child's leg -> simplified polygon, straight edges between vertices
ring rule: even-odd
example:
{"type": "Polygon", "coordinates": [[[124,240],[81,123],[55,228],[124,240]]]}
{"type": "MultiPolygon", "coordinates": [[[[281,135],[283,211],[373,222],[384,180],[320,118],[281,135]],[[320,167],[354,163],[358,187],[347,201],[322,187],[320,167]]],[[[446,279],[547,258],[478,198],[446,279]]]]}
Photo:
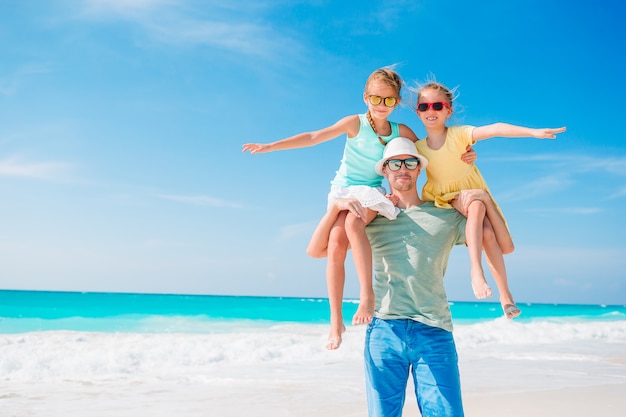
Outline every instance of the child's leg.
{"type": "Polygon", "coordinates": [[[466,241],[468,249],[471,266],[471,277],[472,287],[476,298],[483,299],[491,296],[492,292],[485,279],[482,264],[483,234],[483,223],[485,220],[486,209],[484,204],[480,201],[476,200],[469,205],[468,209],[466,227],[466,241]]]}
{"type": "Polygon", "coordinates": [[[342,313],[343,293],[345,278],[345,260],[349,244],[345,229],[346,211],[340,213],[331,229],[328,242],[327,253],[328,257],[327,262],[326,274],[328,294],[330,309],[330,316],[331,326],[328,340],[326,348],[332,350],[339,348],[342,340],[342,334],[345,329],[343,322],[342,313]]]}
{"type": "Polygon", "coordinates": [[[506,316],[511,319],[520,315],[521,311],[516,306],[511,293],[509,289],[506,269],[502,251],[500,247],[492,225],[489,219],[485,219],[483,236],[484,234],[483,244],[488,265],[498,288],[501,304],[506,316]]]}
{"type": "Polygon", "coordinates": [[[497,209],[493,208],[487,211],[486,216],[491,224],[491,230],[494,234],[502,254],[508,254],[514,252],[514,245],[510,233],[506,224],[500,212],[497,209]]]}
{"type": "Polygon", "coordinates": [[[365,230],[366,225],[376,217],[377,212],[367,209],[367,218],[363,219],[359,218],[348,212],[346,219],[346,232],[352,250],[352,254],[360,286],[360,299],[357,311],[353,317],[352,324],[357,325],[371,323],[375,308],[375,298],[372,285],[372,256],[371,247],[367,236],[365,230]]]}

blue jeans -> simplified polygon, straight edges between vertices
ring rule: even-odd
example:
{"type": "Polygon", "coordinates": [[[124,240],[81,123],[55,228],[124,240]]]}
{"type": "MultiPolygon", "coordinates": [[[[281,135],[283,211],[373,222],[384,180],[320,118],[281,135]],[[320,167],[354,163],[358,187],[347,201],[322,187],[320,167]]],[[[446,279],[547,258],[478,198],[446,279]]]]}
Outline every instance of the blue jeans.
{"type": "Polygon", "coordinates": [[[412,372],[418,407],[423,417],[463,417],[463,411],[457,353],[452,333],[445,330],[408,319],[386,320],[374,318],[367,330],[365,341],[365,351],[366,385],[369,417],[398,417],[402,415],[409,372],[412,372]]]}

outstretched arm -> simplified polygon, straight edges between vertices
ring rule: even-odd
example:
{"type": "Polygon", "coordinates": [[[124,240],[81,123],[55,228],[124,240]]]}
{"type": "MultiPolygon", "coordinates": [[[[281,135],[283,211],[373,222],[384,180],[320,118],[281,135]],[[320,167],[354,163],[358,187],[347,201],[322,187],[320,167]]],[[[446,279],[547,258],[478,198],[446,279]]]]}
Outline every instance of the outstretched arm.
{"type": "Polygon", "coordinates": [[[354,136],[358,133],[359,125],[359,119],[357,114],[352,116],[348,116],[340,120],[333,125],[316,131],[302,133],[274,142],[265,144],[257,143],[248,143],[243,145],[242,152],[248,151],[252,154],[270,152],[274,151],[310,147],[335,138],[345,133],[350,137],[354,136]]]}
{"type": "Polygon", "coordinates": [[[332,205],[321,219],[312,236],[306,251],[308,255],[314,258],[321,258],[327,256],[328,243],[331,231],[342,211],[349,211],[359,218],[364,219],[366,218],[367,211],[356,198],[341,198],[334,201],[332,205]]]}
{"type": "Polygon", "coordinates": [[[553,128],[532,128],[503,123],[495,123],[490,125],[480,126],[473,129],[472,138],[475,141],[487,139],[495,137],[503,137],[514,138],[529,137],[543,139],[555,139],[557,134],[565,131],[567,127],[553,128]]]}

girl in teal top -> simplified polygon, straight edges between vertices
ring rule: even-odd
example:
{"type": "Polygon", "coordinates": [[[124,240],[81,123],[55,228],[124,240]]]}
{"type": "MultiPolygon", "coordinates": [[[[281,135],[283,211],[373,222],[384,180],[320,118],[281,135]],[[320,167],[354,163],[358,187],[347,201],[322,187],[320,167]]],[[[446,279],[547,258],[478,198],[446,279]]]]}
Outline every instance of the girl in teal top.
{"type": "Polygon", "coordinates": [[[388,68],[375,70],[366,81],[363,99],[368,109],[366,114],[344,117],[331,126],[312,132],[306,132],[267,144],[249,143],[243,145],[243,152],[248,151],[252,154],[314,146],[346,134],[347,138],[340,166],[332,182],[328,200],[329,204],[338,198],[357,198],[367,210],[367,215],[361,218],[345,211],[337,218],[325,250],[319,251],[310,246],[306,253],[315,258],[328,257],[327,272],[327,282],[330,307],[331,327],[326,348],[332,351],[340,346],[345,329],[342,316],[343,289],[345,280],[344,264],[347,252],[351,247],[360,286],[360,302],[352,321],[353,325],[368,324],[373,317],[375,302],[372,287],[372,260],[371,249],[364,227],[379,214],[394,220],[398,210],[385,195],[381,176],[374,171],[375,163],[382,158],[384,146],[390,140],[401,135],[417,142],[417,137],[408,126],[387,121],[389,116],[401,101],[400,95],[402,80],[396,72],[388,68]]]}

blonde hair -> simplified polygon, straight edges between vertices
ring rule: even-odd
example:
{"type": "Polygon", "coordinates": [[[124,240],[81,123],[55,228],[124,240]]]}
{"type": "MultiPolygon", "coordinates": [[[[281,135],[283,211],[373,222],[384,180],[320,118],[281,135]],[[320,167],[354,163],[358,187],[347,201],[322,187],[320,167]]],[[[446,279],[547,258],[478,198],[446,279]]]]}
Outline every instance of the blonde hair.
{"type": "Polygon", "coordinates": [[[422,83],[418,82],[415,87],[409,88],[410,92],[416,96],[415,100],[410,102],[414,103],[413,110],[416,111],[417,109],[417,104],[418,104],[422,94],[425,90],[430,89],[441,92],[452,110],[454,102],[458,99],[459,95],[457,92],[458,86],[451,89],[440,83],[435,80],[434,76],[431,75],[427,80],[428,81],[422,83]]]}
{"type": "Polygon", "coordinates": [[[365,87],[365,94],[369,86],[372,82],[377,81],[381,82],[392,88],[396,91],[398,98],[400,98],[401,89],[403,84],[402,80],[398,73],[391,68],[393,67],[386,67],[375,70],[369,77],[366,82],[365,87]]]}

